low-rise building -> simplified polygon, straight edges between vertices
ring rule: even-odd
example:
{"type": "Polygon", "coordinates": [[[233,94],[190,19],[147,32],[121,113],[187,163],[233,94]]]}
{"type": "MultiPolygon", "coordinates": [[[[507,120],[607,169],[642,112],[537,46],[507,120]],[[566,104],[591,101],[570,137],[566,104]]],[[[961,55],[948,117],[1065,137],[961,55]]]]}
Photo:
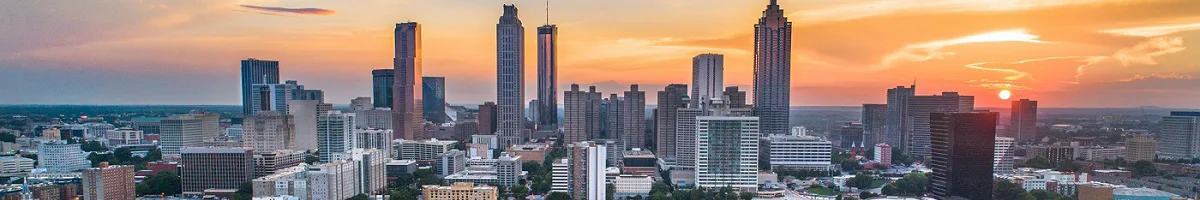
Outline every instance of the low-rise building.
{"type": "Polygon", "coordinates": [[[539,144],[525,144],[515,145],[508,147],[505,151],[513,155],[521,156],[523,162],[526,161],[533,161],[537,163],[544,163],[545,156],[551,150],[548,144],[537,143],[539,144]]]}
{"type": "Polygon", "coordinates": [[[18,156],[4,156],[0,158],[0,177],[14,177],[27,176],[31,172],[34,167],[35,160],[18,156]]]}
{"type": "Polygon", "coordinates": [[[649,197],[654,180],[652,177],[643,175],[635,175],[623,174],[618,176],[617,176],[614,182],[614,197],[621,198],[638,196],[649,197]]]}
{"type": "Polygon", "coordinates": [[[424,199],[429,200],[494,200],[498,199],[497,187],[482,185],[478,185],[470,183],[461,182],[457,182],[449,186],[442,186],[428,185],[423,187],[424,199]]]}

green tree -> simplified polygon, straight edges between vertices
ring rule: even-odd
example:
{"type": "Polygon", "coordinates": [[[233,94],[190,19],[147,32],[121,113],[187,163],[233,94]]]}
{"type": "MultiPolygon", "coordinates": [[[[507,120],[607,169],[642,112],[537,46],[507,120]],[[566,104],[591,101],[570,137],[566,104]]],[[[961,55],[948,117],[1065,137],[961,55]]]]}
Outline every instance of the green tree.
{"type": "Polygon", "coordinates": [[[615,186],[612,184],[606,184],[606,200],[613,200],[615,196],[615,186]]]}
{"type": "Polygon", "coordinates": [[[390,192],[392,196],[388,199],[391,200],[408,200],[417,199],[418,195],[413,192],[409,190],[393,190],[390,192]]]}
{"type": "Polygon", "coordinates": [[[171,172],[164,172],[146,178],[140,185],[145,185],[143,190],[139,192],[139,195],[156,194],[161,194],[170,195],[181,194],[182,189],[181,186],[181,180],[179,176],[171,172]]]}
{"type": "Polygon", "coordinates": [[[755,196],[753,193],[749,192],[739,192],[739,199],[744,200],[752,200],[755,196]]]}
{"type": "Polygon", "coordinates": [[[1041,169],[1050,169],[1055,167],[1053,163],[1044,157],[1038,156],[1018,164],[1018,167],[1027,167],[1041,169]]]}
{"type": "Polygon", "coordinates": [[[314,154],[305,155],[305,163],[311,165],[320,161],[319,157],[315,155],[315,151],[314,154]]]}
{"type": "Polygon", "coordinates": [[[997,200],[1023,200],[1026,192],[1021,186],[1010,181],[1006,180],[999,180],[995,182],[994,191],[994,198],[997,200]]]}
{"type": "Polygon", "coordinates": [[[925,194],[929,183],[928,179],[924,173],[914,172],[906,175],[902,178],[894,182],[893,184],[885,186],[882,190],[884,195],[905,196],[920,196],[925,194]]]}
{"type": "Polygon", "coordinates": [[[238,189],[235,193],[231,195],[231,199],[236,200],[248,200],[252,199],[252,194],[253,196],[252,190],[253,190],[252,186],[252,182],[242,182],[244,183],[240,184],[238,189]]]}
{"type": "Polygon", "coordinates": [[[878,194],[872,193],[868,191],[863,191],[859,193],[859,198],[863,199],[867,199],[879,196],[878,194]]]}
{"type": "Polygon", "coordinates": [[[669,193],[672,191],[672,187],[669,185],[660,181],[656,182],[654,182],[651,189],[650,194],[659,193],[665,193],[663,194],[669,193]]]}
{"type": "Polygon", "coordinates": [[[1158,171],[1156,167],[1152,162],[1144,160],[1140,160],[1132,164],[1132,171],[1135,176],[1139,177],[1154,176],[1158,174],[1158,171]]]}
{"type": "Polygon", "coordinates": [[[561,192],[553,192],[545,199],[548,200],[572,200],[569,194],[561,192]]]}
{"type": "Polygon", "coordinates": [[[369,200],[369,197],[365,194],[359,194],[357,195],[351,197],[346,200],[369,200]]]}
{"type": "Polygon", "coordinates": [[[512,196],[516,197],[519,199],[524,199],[527,195],[529,193],[529,189],[523,185],[516,185],[509,188],[509,189],[512,194],[512,196]]]}
{"type": "Polygon", "coordinates": [[[667,194],[661,193],[653,193],[645,200],[671,200],[671,198],[666,195],[667,194]]]}
{"type": "Polygon", "coordinates": [[[847,186],[854,187],[860,189],[869,189],[871,183],[874,179],[872,176],[864,173],[858,173],[853,177],[847,180],[846,183],[847,186]]]}

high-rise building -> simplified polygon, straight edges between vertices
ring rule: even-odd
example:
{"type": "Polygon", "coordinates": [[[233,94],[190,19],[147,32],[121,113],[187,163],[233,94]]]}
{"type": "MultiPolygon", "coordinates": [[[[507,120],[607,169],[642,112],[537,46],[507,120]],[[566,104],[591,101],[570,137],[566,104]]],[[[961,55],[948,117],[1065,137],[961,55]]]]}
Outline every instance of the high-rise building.
{"type": "Polygon", "coordinates": [[[729,86],[725,88],[723,93],[727,104],[730,108],[747,108],[749,105],[746,104],[746,95],[745,91],[740,91],[738,86],[729,86]]]}
{"type": "Polygon", "coordinates": [[[551,163],[551,173],[552,177],[551,188],[550,192],[570,193],[570,180],[571,176],[570,174],[571,168],[570,163],[570,159],[564,158],[563,159],[555,160],[551,163]]]}
{"type": "Polygon", "coordinates": [[[351,99],[350,107],[351,111],[357,111],[370,110],[374,109],[374,105],[372,103],[371,97],[358,97],[351,99]]]}
{"type": "Polygon", "coordinates": [[[1148,161],[1154,161],[1156,157],[1156,152],[1159,147],[1159,142],[1149,135],[1141,134],[1125,140],[1125,147],[1122,158],[1129,162],[1133,162],[1145,160],[1148,161]]]}
{"type": "Polygon", "coordinates": [[[356,124],[356,128],[367,129],[383,129],[392,130],[392,111],[388,108],[374,108],[376,109],[366,110],[350,111],[357,115],[356,124]]]}
{"type": "Polygon", "coordinates": [[[354,138],[355,145],[354,148],[371,149],[378,149],[389,154],[392,152],[392,140],[391,136],[392,130],[388,129],[354,129],[355,140],[354,138]]]}
{"type": "Polygon", "coordinates": [[[271,111],[267,111],[247,116],[243,122],[244,129],[243,132],[243,146],[249,148],[256,152],[269,152],[282,149],[297,149],[296,136],[294,129],[295,125],[291,116],[278,113],[271,111]]]}
{"type": "Polygon", "coordinates": [[[784,168],[788,169],[811,170],[815,170],[822,171],[831,169],[832,163],[832,151],[833,143],[819,137],[807,135],[774,135],[763,137],[760,149],[765,149],[769,163],[773,169],[779,169],[784,168]]]}
{"type": "Polygon", "coordinates": [[[863,104],[863,109],[861,119],[863,126],[864,143],[868,145],[872,145],[880,143],[885,143],[885,139],[887,110],[887,104],[863,104]]]}
{"type": "Polygon", "coordinates": [[[524,29],[518,16],[518,9],[513,5],[504,5],[502,14],[496,27],[497,61],[497,99],[496,128],[500,146],[505,147],[520,143],[526,140],[522,134],[525,130],[524,99],[524,29]]]}
{"type": "Polygon", "coordinates": [[[423,93],[418,87],[422,87],[422,79],[421,34],[421,26],[415,22],[397,23],[394,33],[395,47],[394,67],[395,77],[392,92],[392,120],[393,138],[401,138],[410,140],[424,138],[423,131],[422,103],[423,93]]]}
{"type": "Polygon", "coordinates": [[[318,156],[321,162],[329,162],[346,159],[346,151],[353,149],[355,145],[354,136],[356,115],[352,113],[345,113],[335,110],[320,115],[317,119],[317,130],[318,156]]]}
{"type": "Polygon", "coordinates": [[[453,149],[456,141],[441,141],[434,139],[420,141],[404,140],[396,142],[398,147],[394,148],[398,153],[399,159],[404,160],[433,161],[438,158],[436,157],[453,149]]]}
{"type": "Polygon", "coordinates": [[[1164,116],[1159,124],[1160,128],[1160,132],[1158,135],[1158,157],[1168,159],[1191,158],[1200,158],[1200,112],[1172,111],[1169,116],[1164,116]]]}
{"type": "Polygon", "coordinates": [[[932,152],[929,166],[934,170],[929,177],[932,193],[939,199],[952,199],[956,197],[970,199],[993,199],[995,129],[998,118],[998,113],[992,112],[934,112],[929,114],[929,124],[931,135],[932,152]]]}
{"type": "Polygon", "coordinates": [[[463,170],[466,166],[467,159],[466,157],[466,153],[457,149],[453,149],[445,153],[438,155],[438,158],[434,167],[436,173],[439,177],[443,177],[451,175],[459,172],[463,170]]]}
{"type": "Polygon", "coordinates": [[[293,100],[288,102],[288,115],[290,115],[294,125],[292,130],[295,134],[296,147],[300,150],[308,151],[317,149],[317,116],[325,113],[318,113],[318,107],[320,103],[316,100],[293,100]]]}
{"type": "Polygon", "coordinates": [[[625,101],[615,93],[612,93],[604,102],[602,106],[603,114],[603,123],[605,127],[603,133],[607,139],[612,139],[617,140],[623,144],[624,140],[622,134],[622,119],[620,115],[622,110],[621,104],[625,101]]]}
{"type": "Polygon", "coordinates": [[[1010,123],[1007,130],[1009,131],[1007,137],[1011,137],[1019,141],[1032,141],[1037,140],[1036,126],[1037,120],[1037,101],[1032,101],[1028,99],[1021,99],[1017,101],[1012,101],[1011,113],[1010,118],[1010,123]]]}
{"type": "Polygon", "coordinates": [[[605,175],[607,166],[607,150],[605,145],[588,141],[570,144],[570,172],[571,186],[570,188],[572,196],[578,199],[604,199],[606,195],[605,175]]]}
{"type": "Polygon", "coordinates": [[[308,187],[312,188],[309,192],[309,197],[315,200],[319,199],[328,200],[347,199],[358,194],[361,194],[359,186],[359,166],[348,160],[339,160],[333,162],[307,166],[306,172],[308,177],[308,187]]]}
{"type": "Polygon", "coordinates": [[[885,166],[890,166],[892,162],[892,151],[890,146],[885,143],[879,143],[875,145],[875,146],[873,159],[879,163],[885,166]]]}
{"type": "Polygon", "coordinates": [[[90,162],[87,158],[87,154],[82,151],[79,144],[70,144],[62,140],[41,142],[37,147],[38,168],[44,169],[48,172],[72,172],[87,168],[91,166],[90,162]]]}
{"type": "Polygon", "coordinates": [[[288,149],[282,149],[268,152],[256,152],[253,156],[255,178],[268,175],[275,173],[279,170],[296,166],[304,162],[305,154],[306,152],[288,149]]]}
{"type": "Polygon", "coordinates": [[[853,147],[863,147],[865,143],[863,142],[864,134],[864,129],[863,124],[856,122],[848,122],[839,128],[841,134],[837,135],[840,137],[840,148],[845,149],[850,149],[853,147]]]}
{"type": "Polygon", "coordinates": [[[699,103],[704,103],[711,98],[724,99],[724,94],[722,90],[724,89],[723,72],[724,56],[720,54],[701,54],[692,58],[692,89],[690,93],[691,100],[688,105],[696,108],[700,107],[699,103]]]}
{"type": "Polygon", "coordinates": [[[182,190],[184,194],[203,194],[204,190],[211,189],[237,190],[240,184],[253,180],[254,176],[253,150],[249,148],[239,147],[185,147],[180,150],[182,161],[180,176],[182,184],[182,190]]]}
{"type": "MultiPolygon", "coordinates": [[[[679,84],[670,84],[664,88],[664,91],[658,91],[656,115],[655,113],[656,136],[655,140],[656,144],[656,155],[660,158],[667,160],[676,160],[677,156],[676,151],[676,146],[677,112],[679,109],[688,108],[687,85],[679,84]]],[[[709,90],[707,95],[718,95],[720,89],[719,84],[714,88],[709,90]]],[[[693,89],[693,94],[697,91],[693,89]]]]}
{"type": "Polygon", "coordinates": [[[394,69],[376,69],[372,71],[372,82],[373,106],[379,108],[391,108],[393,101],[392,87],[395,82],[394,69]]]}
{"type": "Polygon", "coordinates": [[[161,120],[159,129],[160,133],[160,148],[164,157],[178,157],[180,148],[188,146],[198,145],[204,141],[205,120],[194,115],[186,114],[180,114],[176,115],[172,115],[167,118],[161,120]]]}
{"type": "Polygon", "coordinates": [[[535,108],[540,115],[535,120],[537,129],[542,130],[558,129],[558,121],[557,74],[557,26],[548,23],[537,28],[538,60],[537,77],[538,75],[537,94],[538,105],[535,108]]]}
{"type": "Polygon", "coordinates": [[[914,84],[907,88],[900,86],[887,90],[887,104],[885,132],[884,141],[894,148],[905,150],[906,148],[907,126],[908,122],[906,122],[909,102],[910,97],[915,96],[916,85],[914,84]]]}
{"type": "Polygon", "coordinates": [[[696,117],[697,125],[697,144],[696,187],[709,188],[731,187],[739,190],[752,192],[757,191],[758,177],[759,140],[760,134],[759,117],[731,116],[725,111],[717,111],[710,115],[696,117]]]}
{"type": "Polygon", "coordinates": [[[100,163],[98,167],[85,169],[82,172],[83,199],[88,200],[132,200],[136,198],[133,166],[110,166],[106,162],[100,163]]]}
{"type": "Polygon", "coordinates": [[[775,0],[771,0],[759,21],[755,26],[754,93],[754,112],[761,120],[761,131],[765,134],[787,134],[789,130],[790,106],[792,25],[784,15],[783,11],[775,0]]]}
{"type": "Polygon", "coordinates": [[[243,114],[252,114],[257,111],[253,109],[251,105],[257,104],[250,98],[255,95],[252,92],[252,86],[256,84],[279,84],[279,61],[261,60],[249,58],[241,61],[241,82],[243,114]]]}
{"type": "Polygon", "coordinates": [[[290,100],[315,100],[320,103],[324,103],[324,92],[320,90],[313,90],[305,89],[305,86],[298,84],[298,81],[294,80],[289,80],[285,81],[285,85],[290,85],[292,90],[290,100]]]}
{"type": "Polygon", "coordinates": [[[993,173],[998,174],[1008,174],[1013,172],[1014,167],[1014,163],[1013,158],[1015,150],[1015,139],[1008,137],[995,137],[994,158],[994,168],[993,173]]]}
{"type": "Polygon", "coordinates": [[[423,90],[422,93],[424,95],[422,109],[424,113],[423,116],[425,121],[429,121],[438,124],[449,122],[449,117],[446,113],[446,98],[445,100],[446,85],[444,77],[422,77],[423,90]]]}
{"type": "Polygon", "coordinates": [[[915,96],[909,97],[906,115],[907,126],[905,152],[915,157],[922,158],[928,158],[930,155],[930,113],[941,112],[970,112],[974,111],[973,104],[973,96],[964,96],[960,95],[956,92],[944,92],[940,95],[922,96],[915,96]]]}
{"type": "Polygon", "coordinates": [[[624,101],[620,103],[621,137],[622,135],[627,149],[637,148],[644,149],[646,141],[645,138],[646,133],[645,124],[645,92],[639,90],[637,83],[630,86],[630,90],[624,92],[624,101]]]}
{"type": "Polygon", "coordinates": [[[356,165],[358,174],[356,176],[359,181],[355,188],[361,189],[357,193],[366,194],[384,194],[386,191],[387,180],[386,171],[386,163],[391,160],[387,155],[387,153],[376,149],[353,149],[347,152],[349,161],[356,165]]]}
{"type": "Polygon", "coordinates": [[[493,102],[486,102],[479,106],[479,112],[477,116],[477,134],[486,135],[492,135],[496,134],[497,122],[497,105],[493,102]]]}
{"type": "Polygon", "coordinates": [[[582,91],[577,84],[571,84],[571,90],[564,92],[564,102],[563,135],[564,143],[568,144],[590,140],[599,136],[600,128],[600,123],[599,119],[600,115],[601,93],[597,92],[594,86],[590,87],[588,91],[582,91]]]}
{"type": "Polygon", "coordinates": [[[732,116],[750,116],[752,112],[748,107],[733,107],[725,104],[723,100],[709,100],[709,103],[702,103],[703,108],[684,108],[676,110],[676,153],[677,161],[674,167],[684,170],[696,169],[697,161],[697,153],[699,150],[697,144],[697,132],[698,124],[697,117],[711,115],[715,113],[721,113],[732,116]]]}
{"type": "Polygon", "coordinates": [[[250,87],[252,92],[250,97],[252,104],[250,104],[252,111],[246,115],[264,111],[274,111],[285,114],[288,114],[288,110],[289,102],[294,100],[297,85],[293,84],[255,84],[250,87]]]}
{"type": "Polygon", "coordinates": [[[450,186],[445,186],[429,185],[423,186],[422,194],[424,194],[426,200],[494,200],[498,199],[497,188],[493,186],[481,185],[477,186],[472,183],[461,182],[457,183],[454,183],[450,186]]]}

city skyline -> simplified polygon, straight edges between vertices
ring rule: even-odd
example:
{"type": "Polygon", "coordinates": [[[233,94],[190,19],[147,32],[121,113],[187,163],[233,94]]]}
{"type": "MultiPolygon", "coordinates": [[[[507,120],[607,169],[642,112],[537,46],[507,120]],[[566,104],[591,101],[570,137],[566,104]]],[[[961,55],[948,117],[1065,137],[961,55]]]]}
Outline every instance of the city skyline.
{"type": "MultiPolygon", "coordinates": [[[[17,94],[0,97],[0,104],[156,104],[179,105],[203,104],[238,105],[236,61],[251,58],[279,61],[280,79],[301,81],[325,91],[330,103],[343,104],[353,97],[371,96],[370,70],[387,68],[391,24],[412,20],[426,26],[425,74],[446,77],[447,101],[453,104],[475,104],[494,100],[494,87],[474,87],[495,82],[493,38],[488,36],[500,4],[457,1],[419,2],[364,2],[359,5],[318,2],[207,1],[176,4],[80,2],[67,5],[54,2],[3,2],[5,10],[0,25],[17,28],[1,31],[0,53],[0,70],[11,72],[0,76],[6,85],[0,93],[17,94]],[[78,19],[100,14],[90,8],[130,9],[106,22],[78,19]],[[49,16],[36,23],[22,18],[51,10],[79,11],[72,15],[49,16]],[[436,14],[451,9],[465,14],[446,18],[436,14]],[[93,98],[61,98],[64,93],[93,98]]],[[[917,3],[858,1],[831,2],[788,0],[779,3],[794,23],[791,93],[791,106],[846,106],[885,102],[878,94],[897,85],[906,85],[915,79],[921,87],[917,96],[952,90],[977,97],[979,107],[1007,107],[1009,103],[995,96],[1003,86],[1013,91],[1012,99],[1036,99],[1045,107],[1118,107],[1151,106],[1193,108],[1200,95],[1200,62],[1190,58],[1199,53],[1186,47],[1191,38],[1200,37],[1198,14],[1185,9],[1200,6],[1200,2],[1095,0],[1082,2],[1017,0],[980,2],[928,1],[917,3]],[[935,26],[944,17],[955,18],[953,26],[935,26]],[[1104,16],[1079,19],[1069,15],[1104,16]],[[996,53],[997,48],[1020,50],[996,53]]],[[[653,92],[670,83],[689,83],[690,58],[702,53],[726,54],[726,85],[751,89],[753,34],[749,31],[766,1],[725,2],[619,1],[615,2],[556,2],[551,6],[555,14],[553,22],[567,30],[561,33],[558,88],[574,83],[597,86],[598,90],[610,94],[636,83],[653,92]],[[596,20],[606,11],[615,9],[629,18],[596,20]]],[[[544,4],[539,1],[514,1],[528,19],[542,19],[544,4]]],[[[531,42],[526,43],[525,59],[535,57],[531,42]]],[[[534,77],[535,66],[525,63],[525,76],[534,77]]],[[[535,88],[536,83],[526,79],[525,87],[535,88]]],[[[525,90],[525,96],[536,97],[535,91],[525,90]]]]}

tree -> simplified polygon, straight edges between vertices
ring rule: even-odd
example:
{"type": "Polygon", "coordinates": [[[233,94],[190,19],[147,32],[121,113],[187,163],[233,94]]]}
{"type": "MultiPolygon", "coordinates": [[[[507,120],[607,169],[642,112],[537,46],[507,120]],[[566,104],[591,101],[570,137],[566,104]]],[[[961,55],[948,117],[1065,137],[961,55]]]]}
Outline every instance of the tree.
{"type": "Polygon", "coordinates": [[[311,165],[320,161],[319,157],[315,155],[315,153],[313,154],[305,155],[305,163],[311,165]]]}
{"type": "Polygon", "coordinates": [[[509,188],[510,192],[513,196],[518,198],[519,199],[524,199],[527,195],[529,193],[529,189],[523,185],[516,185],[509,188]]]}
{"type": "Polygon", "coordinates": [[[671,200],[671,198],[666,195],[667,194],[661,193],[653,193],[645,200],[671,200]]]}
{"type": "Polygon", "coordinates": [[[252,186],[252,182],[242,182],[244,183],[240,184],[238,189],[235,193],[231,195],[231,199],[236,200],[248,200],[252,199],[252,194],[253,196],[252,190],[253,190],[252,186]]]}
{"type": "Polygon", "coordinates": [[[351,197],[346,200],[369,200],[369,197],[365,194],[359,194],[357,195],[351,197]]]}
{"type": "Polygon", "coordinates": [[[146,178],[140,185],[145,185],[144,190],[139,191],[139,195],[156,194],[161,194],[170,195],[181,194],[182,190],[180,177],[172,172],[163,172],[146,178]]]}
{"type": "Polygon", "coordinates": [[[606,184],[606,200],[613,200],[615,197],[615,185],[611,184],[606,184]]]}
{"type": "Polygon", "coordinates": [[[389,200],[409,200],[416,199],[417,195],[409,190],[393,190],[389,193],[391,193],[391,198],[390,196],[389,200]]]}
{"type": "Polygon", "coordinates": [[[1026,192],[1020,185],[1014,183],[1007,180],[1000,180],[996,182],[994,188],[994,198],[997,200],[1023,200],[1026,192]]]}
{"type": "Polygon", "coordinates": [[[752,200],[755,196],[753,193],[747,192],[739,192],[739,199],[744,200],[752,200]]]}
{"type": "Polygon", "coordinates": [[[1049,169],[1054,168],[1054,164],[1052,163],[1047,159],[1043,157],[1039,156],[1037,156],[1026,161],[1018,164],[1018,167],[1027,167],[1041,169],[1049,169]]]}
{"type": "Polygon", "coordinates": [[[864,173],[858,173],[853,177],[847,180],[846,183],[847,186],[854,187],[860,189],[869,189],[871,183],[874,179],[872,176],[864,173]]]}
{"type": "Polygon", "coordinates": [[[914,161],[915,159],[910,156],[906,154],[899,148],[893,148],[892,151],[892,165],[897,165],[906,166],[910,165],[915,162],[914,161]]]}
{"type": "Polygon", "coordinates": [[[553,192],[545,199],[548,200],[572,200],[569,194],[568,194],[561,192],[553,192]]]}
{"type": "Polygon", "coordinates": [[[861,193],[860,191],[859,198],[862,199],[867,199],[879,196],[878,194],[872,193],[868,191],[862,191],[861,193]]]}
{"type": "Polygon", "coordinates": [[[1157,169],[1153,162],[1143,160],[1132,163],[1132,171],[1136,177],[1154,176],[1158,174],[1157,169]]]}
{"type": "Polygon", "coordinates": [[[925,194],[929,181],[924,173],[914,172],[906,175],[892,184],[884,187],[881,192],[885,195],[906,196],[920,196],[925,194]]]}
{"type": "Polygon", "coordinates": [[[659,193],[669,193],[672,191],[672,187],[669,185],[660,181],[659,181],[652,184],[652,188],[651,189],[650,194],[659,193]]]}
{"type": "Polygon", "coordinates": [[[850,159],[846,159],[841,162],[842,171],[846,171],[847,172],[861,170],[863,169],[862,165],[856,160],[850,159]]]}

